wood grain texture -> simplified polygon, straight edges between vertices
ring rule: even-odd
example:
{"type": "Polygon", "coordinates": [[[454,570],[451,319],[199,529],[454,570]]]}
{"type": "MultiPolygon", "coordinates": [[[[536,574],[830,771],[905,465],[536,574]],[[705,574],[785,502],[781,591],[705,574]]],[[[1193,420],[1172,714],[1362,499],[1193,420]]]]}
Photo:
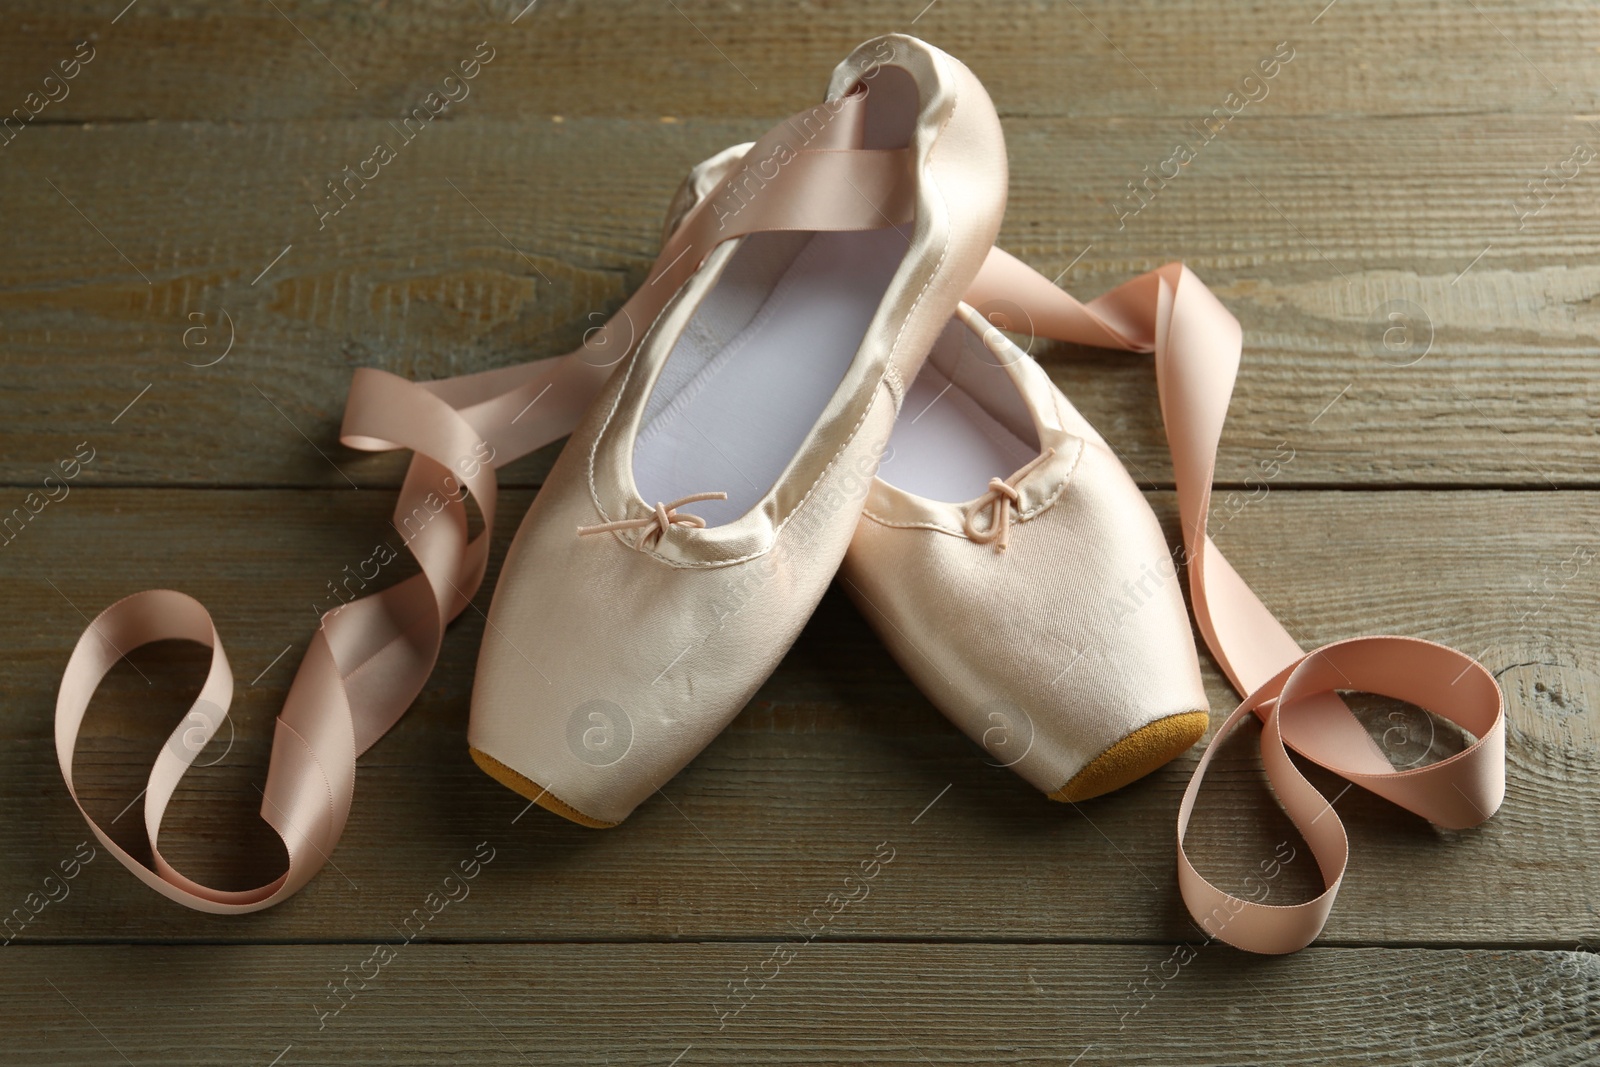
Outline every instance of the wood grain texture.
{"type": "MultiPolygon", "coordinates": [[[[363,760],[354,812],[334,864],[289,904],[241,920],[200,915],[158,900],[107,857],[88,865],[73,896],[25,929],[25,939],[313,940],[379,936],[481,839],[502,851],[496,873],[519,906],[465,911],[428,937],[537,939],[762,937],[781,932],[793,899],[823,898],[864,852],[885,839],[901,852],[900,877],[880,891],[894,906],[865,911],[849,927],[860,938],[1175,939],[1190,929],[1175,890],[1172,820],[1196,752],[1121,793],[1076,807],[1048,802],[984,755],[936,713],[898,671],[843,598],[831,594],[794,649],[730,729],[618,830],[588,831],[527,806],[471,765],[462,740],[482,615],[470,608],[453,628],[429,685],[401,725],[363,760]]],[[[1328,776],[1317,779],[1352,829],[1354,862],[1323,943],[1563,944],[1600,941],[1597,781],[1600,776],[1600,560],[1593,493],[1268,492],[1218,528],[1217,543],[1295,634],[1311,644],[1378,631],[1423,636],[1477,653],[1506,681],[1510,723],[1509,799],[1494,820],[1470,832],[1442,832],[1328,776]]],[[[65,653],[91,613],[139,587],[180,587],[212,607],[238,680],[237,733],[217,739],[179,795],[163,850],[190,873],[238,888],[272,877],[282,856],[275,837],[254,819],[271,724],[331,581],[387,536],[388,492],[81,490],[47,510],[5,552],[9,580],[0,587],[0,617],[30,620],[11,637],[0,750],[0,850],[29,859],[0,868],[0,900],[22,900],[86,835],[55,770],[49,711],[65,653]]],[[[93,710],[76,761],[80,787],[103,825],[138,796],[150,760],[203,676],[204,653],[179,646],[117,669],[93,710]]],[[[1204,869],[1222,879],[1243,875],[1293,834],[1263,790],[1252,730],[1242,732],[1208,781],[1193,836],[1204,869]]],[[[1418,711],[1374,706],[1370,726],[1401,763],[1448,752],[1449,736],[1418,711]]],[[[495,565],[530,495],[518,491],[504,499],[495,565]]],[[[1299,900],[1318,891],[1313,869],[1291,864],[1281,893],[1299,900]]],[[[1235,698],[1206,659],[1213,712],[1230,711],[1235,698]]],[[[134,805],[118,822],[119,840],[138,845],[141,807],[134,805]]],[[[1152,500],[1172,529],[1173,499],[1163,492],[1152,500]]],[[[476,601],[487,609],[494,571],[476,601]]]]}
{"type": "MultiPolygon", "coordinates": [[[[688,165],[723,145],[758,133],[763,122],[469,121],[439,123],[405,146],[386,122],[229,126],[169,124],[47,129],[8,165],[7,231],[13,252],[0,267],[0,334],[15,402],[0,429],[0,480],[27,485],[84,439],[103,446],[86,484],[397,485],[402,459],[351,455],[337,445],[337,425],[352,369],[368,364],[427,379],[570,350],[639,283],[655,251],[662,207],[688,165]],[[320,229],[315,203],[327,202],[324,184],[382,140],[402,145],[399,156],[320,229]]],[[[1600,447],[1600,200],[1574,189],[1520,226],[1512,205],[1524,172],[1559,159],[1576,127],[1568,117],[1327,119],[1316,126],[1276,117],[1223,133],[1186,172],[1118,230],[1118,190],[1166,154],[1174,128],[1164,121],[1011,120],[1012,197],[1003,243],[1086,297],[1173,258],[1188,261],[1244,323],[1247,347],[1218,471],[1224,484],[1242,484],[1282,441],[1297,450],[1288,484],[1594,487],[1600,447]]],[[[1148,486],[1170,486],[1170,471],[1147,359],[1069,350],[1039,342],[1033,346],[1148,486]]]]}
{"type": "MultiPolygon", "coordinates": [[[[0,3],[0,692],[0,996],[8,1062],[50,1064],[889,1063],[1570,1065],[1600,1060],[1600,377],[1600,211],[1594,163],[1546,183],[1600,143],[1599,22],[1583,0],[1230,2],[891,0],[451,0],[0,3]],[[365,365],[430,379],[569,350],[640,282],[656,250],[661,210],[688,165],[818,98],[832,65],[864,37],[908,29],[962,57],[990,89],[1007,131],[1012,195],[1000,243],[1084,298],[1175,258],[1191,265],[1244,324],[1246,350],[1220,458],[1211,525],[1219,545],[1296,636],[1309,644],[1378,631],[1427,636],[1481,656],[1508,698],[1508,800],[1482,828],[1443,832],[1314,771],[1352,835],[1352,867],[1320,944],[1289,958],[1254,958],[1201,942],[1176,893],[1172,825],[1195,752],[1115,795],[1074,807],[1047,802],[951,728],[900,674],[844,598],[831,592],[779,669],[723,735],[618,830],[590,832],[527,805],[474,768],[462,742],[476,652],[500,554],[556,451],[508,467],[492,572],[407,718],[362,761],[352,819],[332,865],[288,904],[241,919],[199,915],[154,896],[87,839],[56,770],[50,717],[60,670],[87,618],[125,593],[163,584],[196,594],[216,615],[239,685],[231,721],[179,793],[161,845],[183,871],[228,887],[256,884],[281,870],[281,845],[255,816],[271,724],[330,586],[382,542],[405,458],[344,452],[335,434],[351,371],[365,365]],[[495,50],[464,98],[409,140],[399,124],[480,41],[495,50]],[[335,215],[327,186],[382,141],[397,155],[335,215]],[[861,898],[799,944],[873,859],[888,854],[861,898]],[[1209,140],[1195,127],[1236,91],[1257,96],[1209,140]],[[25,516],[62,460],[79,465],[67,495],[25,516]],[[95,53],[66,87],[43,81],[83,40],[95,53]],[[1243,81],[1283,41],[1295,53],[1264,86],[1243,81]],[[395,956],[349,1004],[329,987],[395,956]],[[1142,185],[1183,142],[1196,152],[1175,177],[1142,185]],[[484,852],[468,897],[446,878],[484,852]],[[1260,463],[1295,454],[1270,480],[1260,463]]],[[[89,809],[137,851],[145,770],[204,674],[202,650],[163,644],[114,669],[89,718],[75,770],[89,809]]],[[[1033,342],[1034,353],[1119,450],[1175,538],[1171,476],[1146,359],[1033,342]]],[[[1295,837],[1266,792],[1250,727],[1226,744],[1202,795],[1190,841],[1202,871],[1229,887],[1295,837]]],[[[1462,739],[1418,710],[1356,695],[1351,703],[1397,764],[1453,752],[1462,739]]],[[[1269,900],[1306,900],[1320,886],[1302,848],[1271,885],[1269,900]]],[[[1235,697],[1202,656],[1216,719],[1235,697]]]]}
{"type": "Polygon", "coordinates": [[[831,68],[862,40],[891,31],[913,32],[968,62],[1007,115],[1180,116],[1208,112],[1281,41],[1292,41],[1305,70],[1291,70],[1276,106],[1304,116],[1506,112],[1593,113],[1599,98],[1592,74],[1597,32],[1590,7],[1578,0],[1443,6],[1421,0],[1339,0],[1286,4],[1255,0],[1227,5],[1055,0],[1003,4],[820,0],[804,3],[622,0],[586,4],[577,0],[402,0],[377,7],[285,0],[269,5],[234,0],[197,7],[177,0],[143,0],[113,25],[120,4],[70,0],[44,10],[13,0],[3,6],[9,31],[0,41],[0,99],[18,103],[80,39],[93,39],[98,52],[63,100],[40,113],[49,120],[296,120],[400,115],[434,87],[453,63],[487,40],[498,50],[477,107],[491,114],[629,117],[783,114],[824,89],[831,68]]]}
{"type": "MultiPolygon", "coordinates": [[[[813,942],[808,945],[760,943],[666,946],[398,945],[384,967],[363,967],[376,947],[367,943],[252,948],[247,956],[225,946],[9,950],[0,985],[8,1004],[31,1021],[8,1037],[9,1052],[30,1063],[160,1062],[164,1064],[321,1064],[740,1063],[1027,1064],[1222,1065],[1262,1063],[1348,1067],[1352,1065],[1582,1065],[1600,1056],[1600,962],[1592,953],[1313,949],[1285,958],[1246,958],[1226,947],[1200,947],[1180,968],[1169,947],[847,945],[813,942]],[[327,986],[350,975],[353,993],[336,1016],[327,986]],[[729,986],[753,976],[743,1010],[729,1016],[729,986]],[[780,949],[794,954],[782,967],[761,965],[780,949]]],[[[454,907],[486,910],[507,904],[484,884],[454,907]]]]}

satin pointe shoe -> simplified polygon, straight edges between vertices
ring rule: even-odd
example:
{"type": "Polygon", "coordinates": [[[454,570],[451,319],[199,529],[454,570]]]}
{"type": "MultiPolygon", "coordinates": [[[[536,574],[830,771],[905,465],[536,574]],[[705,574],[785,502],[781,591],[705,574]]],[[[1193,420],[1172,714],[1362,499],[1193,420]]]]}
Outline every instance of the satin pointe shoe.
{"type": "MultiPolygon", "coordinates": [[[[1195,644],[1163,533],[1148,505],[1110,448],[1032,359],[970,307],[962,305],[914,381],[840,577],[848,593],[922,692],[1002,766],[1009,766],[1053,799],[1076,802],[1114,790],[1168,762],[1204,736],[1209,719],[1195,644]]],[[[667,237],[698,201],[714,192],[751,146],[732,146],[693,168],[668,210],[667,237]]],[[[991,301],[998,309],[1021,311],[1002,297],[991,301]]]]}
{"type": "Polygon", "coordinates": [[[962,303],[913,383],[839,576],[847,591],[897,661],[928,698],[1000,765],[1009,767],[1055,800],[1074,802],[1110,792],[1154,770],[1195,744],[1208,728],[1208,708],[1187,611],[1163,532],[1146,501],[1110,448],[1030,357],[970,306],[962,303]]]}
{"type": "Polygon", "coordinates": [[[753,145],[681,218],[641,288],[588,344],[591,358],[616,362],[517,532],[490,610],[472,700],[469,742],[473,758],[492,777],[548,809],[590,827],[614,826],[694,757],[746,703],[791,646],[847,551],[903,395],[988,253],[1003,213],[1007,171],[1000,125],[985,90],[961,63],[915,38],[891,34],[863,44],[835,70],[825,102],[780,124],[753,145]]]}

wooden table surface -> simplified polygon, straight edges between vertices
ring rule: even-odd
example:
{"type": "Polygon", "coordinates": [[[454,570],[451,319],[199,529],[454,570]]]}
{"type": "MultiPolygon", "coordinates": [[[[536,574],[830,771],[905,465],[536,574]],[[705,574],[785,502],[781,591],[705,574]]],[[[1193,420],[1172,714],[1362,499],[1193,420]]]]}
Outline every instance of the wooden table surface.
{"type": "MultiPolygon", "coordinates": [[[[0,5],[0,113],[39,114],[0,130],[1,515],[23,505],[62,460],[81,460],[69,492],[3,535],[0,743],[0,909],[15,915],[0,961],[5,1063],[48,1064],[1330,1064],[1516,1065],[1600,1063],[1600,453],[1600,66],[1600,19],[1576,0],[1133,2],[578,0],[354,3],[68,0],[0,5]],[[1289,958],[1258,958],[1199,940],[1176,894],[1173,821],[1195,752],[1120,793],[1076,807],[1050,803],[972,746],[911,687],[843,597],[831,592],[791,653],[727,732],[618,830],[591,832],[534,809],[475,770],[462,736],[482,614],[463,613],[420,700],[361,764],[354,811],[332,865],[289,903],[248,917],[205,916],[168,903],[96,850],[55,766],[51,711],[61,668],[87,617],[133,590],[176,586],[210,606],[239,679],[234,720],[184,784],[161,844],[191,875],[242,888],[277,871],[282,847],[255,817],[273,718],[334,578],[383,540],[404,458],[343,451],[335,433],[352,369],[370,365],[429,379],[567,350],[644,277],[667,199],[689,164],[819,98],[832,65],[862,38],[914,31],[965,60],[992,91],[1010,142],[1012,187],[1001,243],[1084,298],[1173,258],[1187,261],[1243,322],[1246,350],[1219,466],[1219,499],[1250,500],[1216,535],[1224,551],[1304,644],[1384,631],[1435,639],[1478,655],[1503,683],[1509,714],[1508,797],[1482,828],[1446,832],[1321,776],[1352,836],[1353,866],[1321,940],[1289,958]],[[491,56],[470,89],[337,214],[321,220],[328,188],[483,42],[491,56]],[[1129,194],[1236,91],[1249,101],[1152,199],[1129,194]],[[892,853],[862,899],[801,948],[800,923],[872,855],[892,853]],[[469,888],[407,942],[400,928],[474,852],[491,856],[469,888]],[[1284,444],[1295,457],[1264,489],[1254,474],[1284,444]],[[1267,82],[1246,79],[1273,54],[1292,55],[1267,82]],[[329,993],[353,974],[369,979],[355,996],[329,993]]],[[[144,773],[205,670],[199,648],[158,646],[116,669],[95,703],[75,766],[91,811],[137,850],[144,773]]],[[[1145,359],[1039,344],[1048,370],[1118,448],[1172,530],[1171,471],[1145,359]]],[[[1288,830],[1265,789],[1249,729],[1210,777],[1194,833],[1206,873],[1232,885],[1288,830]]],[[[1369,728],[1411,761],[1449,746],[1424,713],[1366,700],[1369,728]]],[[[484,609],[505,543],[554,456],[551,449],[511,468],[484,609]]],[[[1320,888],[1304,865],[1288,867],[1279,900],[1305,899],[1320,888]]],[[[1203,655],[1215,722],[1236,698],[1203,655]]]]}

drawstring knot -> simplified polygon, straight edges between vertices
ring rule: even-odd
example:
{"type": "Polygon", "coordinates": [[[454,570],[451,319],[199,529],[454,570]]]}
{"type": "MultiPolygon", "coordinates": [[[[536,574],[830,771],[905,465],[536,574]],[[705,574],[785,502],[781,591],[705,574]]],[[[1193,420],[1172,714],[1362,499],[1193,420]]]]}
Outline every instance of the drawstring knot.
{"type": "Polygon", "coordinates": [[[1054,454],[1051,447],[1006,479],[991,478],[986,493],[973,504],[964,520],[963,527],[965,534],[975,543],[984,544],[995,543],[997,553],[1007,549],[1013,508],[1020,514],[1020,493],[1016,487],[1019,482],[1054,454]],[[974,526],[973,518],[987,510],[991,518],[986,528],[980,530],[974,526]]]}
{"type": "Polygon", "coordinates": [[[653,512],[647,516],[578,527],[577,532],[579,536],[633,529],[643,530],[634,546],[641,551],[658,541],[674,525],[703,529],[707,525],[704,519],[696,515],[679,513],[676,509],[692,503],[709,500],[727,500],[726,492],[708,492],[690,495],[670,503],[657,503],[653,512]]]}

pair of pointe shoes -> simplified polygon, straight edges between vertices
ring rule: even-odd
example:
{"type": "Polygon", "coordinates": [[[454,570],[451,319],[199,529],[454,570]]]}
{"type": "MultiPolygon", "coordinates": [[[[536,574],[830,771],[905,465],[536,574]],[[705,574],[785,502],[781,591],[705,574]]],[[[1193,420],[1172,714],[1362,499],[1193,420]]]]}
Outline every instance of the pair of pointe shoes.
{"type": "Polygon", "coordinates": [[[420,384],[367,368],[352,383],[340,440],[355,449],[414,451],[393,519],[421,572],[324,614],[278,716],[260,814],[284,841],[286,870],[251,890],[210,888],[177,872],[158,848],[163,816],[181,778],[226,716],[233,678],[212,618],[198,601],[174,589],[137,592],[106,608],[78,638],[56,699],[56,753],[65,783],[100,845],[150,887],[193,909],[222,914],[261,910],[294,895],[329,860],[351,811],[357,757],[393,726],[427,681],[448,623],[468,605],[484,574],[498,491],[493,469],[567,435],[572,437],[512,544],[483,641],[469,737],[476,762],[515,791],[586,826],[614,826],[700,751],[766,679],[837,572],[894,655],[932,701],[993,756],[1055,799],[1076,801],[1126,784],[1188,748],[1208,727],[1195,649],[1161,530],[1105,443],[998,326],[1152,356],[1170,449],[1196,624],[1242,700],[1200,756],[1176,817],[1177,883],[1192,919],[1211,936],[1255,953],[1295,952],[1319,935],[1345,874],[1350,843],[1332,803],[1299,770],[1291,751],[1449,830],[1478,825],[1505,798],[1505,695],[1474,658],[1422,639],[1369,635],[1302,649],[1205,533],[1216,453],[1241,355],[1241,326],[1185,266],[1170,263],[1084,304],[992,245],[1003,209],[1007,169],[999,124],[983,88],[957,61],[908,36],[869,40],[838,68],[824,102],[696,167],[673,202],[661,257],[621,310],[572,354],[420,384]],[[174,638],[209,646],[212,664],[199,695],[156,758],[143,794],[149,861],[125,850],[85,812],[72,784],[75,746],[96,687],[129,648],[174,638]],[[1236,897],[1203,878],[1183,847],[1199,787],[1221,739],[1250,716],[1260,717],[1263,770],[1325,881],[1315,899],[1284,905],[1236,897]],[[1477,739],[1446,760],[1398,769],[1336,694],[1343,689],[1375,692],[1437,712],[1477,739]],[[470,491],[484,522],[471,536],[464,498],[470,491]]]}
{"type": "Polygon", "coordinates": [[[1189,621],[1164,537],[1144,499],[1104,442],[1031,359],[962,299],[990,252],[1005,206],[1007,170],[1001,128],[985,89],[959,61],[917,39],[893,34],[863,44],[835,70],[825,102],[695,167],[670,207],[663,252],[638,293],[586,346],[598,391],[519,529],[492,604],[472,700],[470,751],[484,771],[541,806],[589,827],[614,826],[702,750],[749,700],[795,639],[836,573],[895,658],[932,702],[975,741],[1053,799],[1073,802],[1114,790],[1172,759],[1203,736],[1209,720],[1189,621]]]}

